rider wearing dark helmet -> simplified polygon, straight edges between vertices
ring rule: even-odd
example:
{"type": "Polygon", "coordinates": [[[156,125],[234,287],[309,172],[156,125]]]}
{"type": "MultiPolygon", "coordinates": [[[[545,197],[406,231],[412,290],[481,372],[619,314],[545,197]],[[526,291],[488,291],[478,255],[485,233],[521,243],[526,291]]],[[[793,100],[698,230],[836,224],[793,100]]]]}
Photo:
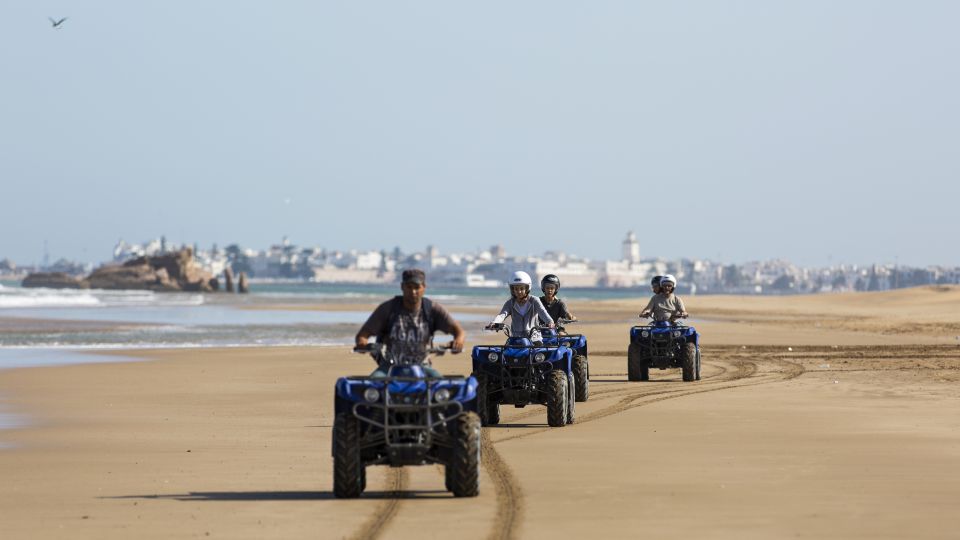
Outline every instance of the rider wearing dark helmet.
{"type": "Polygon", "coordinates": [[[569,311],[564,301],[556,296],[560,287],[560,281],[557,275],[549,274],[542,278],[540,285],[541,291],[545,294],[539,299],[555,322],[560,319],[575,320],[575,318],[569,311]]]}
{"type": "Polygon", "coordinates": [[[661,279],[664,277],[661,275],[657,275],[652,278],[651,283],[651,289],[654,295],[661,293],[660,285],[661,279]]]}

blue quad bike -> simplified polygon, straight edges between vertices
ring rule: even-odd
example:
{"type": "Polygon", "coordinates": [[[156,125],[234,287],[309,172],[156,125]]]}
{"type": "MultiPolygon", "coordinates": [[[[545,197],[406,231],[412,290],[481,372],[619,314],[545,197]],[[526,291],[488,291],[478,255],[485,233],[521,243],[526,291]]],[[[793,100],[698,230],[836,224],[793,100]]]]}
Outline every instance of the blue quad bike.
{"type": "MultiPolygon", "coordinates": [[[[373,465],[396,467],[435,464],[443,464],[445,469],[445,488],[458,498],[478,496],[481,437],[481,420],[477,413],[477,381],[474,377],[453,376],[431,377],[417,364],[400,364],[388,360],[387,377],[356,376],[339,378],[336,384],[332,447],[334,475],[334,495],[339,498],[359,497],[366,487],[366,467],[373,465]]],[[[353,351],[372,354],[375,359],[383,357],[383,348],[373,344],[353,351]]],[[[427,354],[442,354],[445,350],[431,347],[427,354]]]]}
{"type": "Polygon", "coordinates": [[[662,370],[672,368],[681,368],[683,381],[695,381],[700,379],[701,354],[699,344],[699,334],[694,327],[682,325],[678,322],[658,321],[647,325],[633,326],[630,331],[630,343],[628,351],[628,381],[649,381],[649,369],[654,368],[662,370]]]}
{"type": "MultiPolygon", "coordinates": [[[[477,410],[483,426],[499,424],[500,420],[500,404],[511,404],[520,409],[530,404],[541,404],[547,407],[548,426],[559,427],[575,422],[576,380],[573,368],[573,349],[562,344],[547,344],[545,335],[543,344],[537,346],[527,337],[510,336],[509,327],[501,323],[487,326],[487,330],[502,331],[508,336],[505,345],[475,346],[472,353],[473,376],[477,381],[477,410]]],[[[541,334],[550,329],[538,328],[541,334]]],[[[552,338],[557,338],[555,331],[552,338]]]]}
{"type": "Polygon", "coordinates": [[[589,397],[589,368],[587,342],[586,336],[579,334],[568,334],[564,326],[578,322],[574,320],[558,319],[556,323],[556,331],[548,328],[541,330],[543,339],[545,345],[560,345],[570,348],[573,353],[573,361],[572,366],[575,383],[575,402],[586,402],[589,397]]]}

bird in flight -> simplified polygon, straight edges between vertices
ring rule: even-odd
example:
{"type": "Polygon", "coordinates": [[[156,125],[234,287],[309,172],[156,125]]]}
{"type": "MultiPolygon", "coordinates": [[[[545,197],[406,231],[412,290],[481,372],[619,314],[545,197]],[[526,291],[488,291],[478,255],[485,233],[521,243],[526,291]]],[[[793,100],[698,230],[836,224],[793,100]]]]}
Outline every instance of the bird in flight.
{"type": "Polygon", "coordinates": [[[50,17],[48,17],[51,23],[53,28],[57,29],[61,28],[62,23],[67,20],[67,17],[64,17],[58,20],[56,20],[50,17]]]}

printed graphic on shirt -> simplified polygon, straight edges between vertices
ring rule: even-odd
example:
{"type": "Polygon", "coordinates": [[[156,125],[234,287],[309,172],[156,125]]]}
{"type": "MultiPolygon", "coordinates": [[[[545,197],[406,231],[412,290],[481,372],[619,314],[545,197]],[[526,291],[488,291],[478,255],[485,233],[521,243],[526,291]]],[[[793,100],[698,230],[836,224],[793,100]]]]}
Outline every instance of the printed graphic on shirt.
{"type": "Polygon", "coordinates": [[[415,314],[402,310],[389,332],[387,342],[387,357],[402,365],[422,363],[426,355],[427,346],[430,338],[430,333],[427,322],[421,315],[419,311],[415,314]]]}

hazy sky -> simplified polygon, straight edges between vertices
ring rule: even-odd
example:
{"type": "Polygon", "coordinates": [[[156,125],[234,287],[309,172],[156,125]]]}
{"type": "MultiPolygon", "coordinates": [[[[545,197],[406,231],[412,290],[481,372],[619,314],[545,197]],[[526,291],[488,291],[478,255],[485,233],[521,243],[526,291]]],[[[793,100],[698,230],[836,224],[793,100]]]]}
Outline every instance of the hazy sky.
{"type": "Polygon", "coordinates": [[[552,248],[594,258],[616,258],[627,229],[639,233],[643,256],[700,257],[732,262],[780,257],[802,264],[856,263],[959,264],[960,136],[960,3],[924,1],[480,2],[223,2],[37,1],[0,3],[0,255],[24,264],[40,261],[46,239],[52,257],[105,260],[116,240],[141,241],[165,234],[169,240],[265,247],[287,234],[294,243],[340,249],[438,246],[445,253],[502,243],[511,254],[539,253],[552,248]],[[58,30],[46,17],[70,17],[58,30]]]}

